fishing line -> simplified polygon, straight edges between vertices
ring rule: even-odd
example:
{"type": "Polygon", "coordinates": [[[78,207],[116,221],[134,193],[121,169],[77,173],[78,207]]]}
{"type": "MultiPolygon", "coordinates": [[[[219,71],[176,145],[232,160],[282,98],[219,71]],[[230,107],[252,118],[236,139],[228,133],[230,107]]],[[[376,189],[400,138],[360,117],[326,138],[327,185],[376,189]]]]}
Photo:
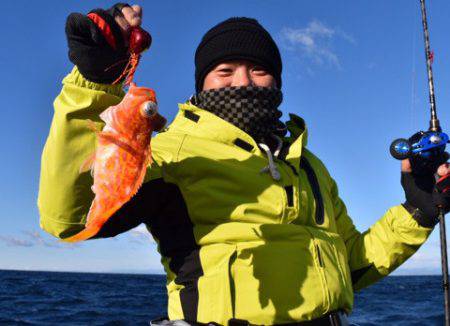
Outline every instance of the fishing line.
{"type": "Polygon", "coordinates": [[[412,2],[414,14],[410,16],[412,16],[413,21],[412,26],[413,24],[412,33],[412,53],[411,62],[412,68],[411,95],[410,118],[410,128],[414,130],[415,124],[415,111],[417,96],[417,88],[416,65],[416,59],[417,55],[416,44],[416,38],[418,34],[417,31],[418,12],[416,9],[416,3],[412,2]]]}

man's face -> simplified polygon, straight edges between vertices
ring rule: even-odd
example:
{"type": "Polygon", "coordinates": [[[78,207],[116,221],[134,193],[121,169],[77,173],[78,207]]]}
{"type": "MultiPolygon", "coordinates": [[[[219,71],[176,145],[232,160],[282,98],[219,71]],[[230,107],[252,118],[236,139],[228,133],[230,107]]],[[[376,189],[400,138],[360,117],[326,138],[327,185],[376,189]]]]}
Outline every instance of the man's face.
{"type": "Polygon", "coordinates": [[[273,76],[262,66],[246,60],[234,60],[232,61],[227,61],[219,64],[210,71],[205,77],[203,85],[203,90],[217,89],[220,88],[238,86],[251,86],[272,87],[276,87],[276,82],[273,76]]]}

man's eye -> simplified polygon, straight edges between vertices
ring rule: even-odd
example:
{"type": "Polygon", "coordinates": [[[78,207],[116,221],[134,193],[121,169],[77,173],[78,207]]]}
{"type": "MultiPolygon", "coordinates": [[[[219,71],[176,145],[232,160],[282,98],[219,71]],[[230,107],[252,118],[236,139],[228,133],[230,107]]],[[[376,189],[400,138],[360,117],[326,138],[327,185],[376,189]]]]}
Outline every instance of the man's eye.
{"type": "Polygon", "coordinates": [[[263,75],[268,73],[266,69],[260,66],[256,66],[252,68],[252,72],[257,74],[259,75],[263,75]]]}
{"type": "Polygon", "coordinates": [[[225,74],[229,74],[233,72],[234,71],[230,68],[221,68],[217,70],[217,72],[225,74]]]}

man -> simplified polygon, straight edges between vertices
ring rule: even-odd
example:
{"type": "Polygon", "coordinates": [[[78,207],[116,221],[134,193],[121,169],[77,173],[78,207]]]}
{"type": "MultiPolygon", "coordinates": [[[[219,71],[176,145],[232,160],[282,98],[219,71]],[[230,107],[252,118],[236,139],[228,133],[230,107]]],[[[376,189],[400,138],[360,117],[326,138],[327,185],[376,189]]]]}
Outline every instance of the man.
{"type": "MultiPolygon", "coordinates": [[[[217,25],[206,33],[196,51],[196,95],[180,106],[180,111],[167,129],[152,140],[153,162],[138,194],[111,218],[96,237],[111,237],[144,223],[157,241],[167,275],[168,315],[170,321],[183,320],[190,324],[253,324],[342,325],[353,304],[353,292],[374,283],[391,272],[412,255],[428,237],[436,223],[435,200],[445,201],[447,211],[450,198],[434,193],[433,173],[438,165],[414,174],[408,161],[402,162],[402,183],[408,200],[404,204],[393,207],[365,233],[356,230],[337,191],[337,186],[320,160],[306,148],[306,129],[303,120],[295,115],[285,124],[279,121],[281,114],[277,109],[282,99],[281,58],[277,47],[270,35],[255,19],[232,18],[217,25]]],[[[123,66],[115,66],[114,70],[106,68],[126,57],[126,39],[130,27],[141,24],[141,7],[118,4],[108,11],[94,10],[95,19],[79,14],[69,16],[66,30],[69,42],[69,55],[76,68],[64,79],[62,92],[55,101],[55,115],[43,155],[39,202],[42,228],[60,238],[68,237],[82,230],[93,195],[90,190],[92,179],[88,173],[78,174],[79,167],[95,146],[95,136],[85,126],[85,119],[99,120],[98,114],[111,105],[117,104],[123,96],[121,86],[109,84],[121,74],[123,66]]],[[[439,175],[449,174],[448,166],[441,165],[439,175]]]]}

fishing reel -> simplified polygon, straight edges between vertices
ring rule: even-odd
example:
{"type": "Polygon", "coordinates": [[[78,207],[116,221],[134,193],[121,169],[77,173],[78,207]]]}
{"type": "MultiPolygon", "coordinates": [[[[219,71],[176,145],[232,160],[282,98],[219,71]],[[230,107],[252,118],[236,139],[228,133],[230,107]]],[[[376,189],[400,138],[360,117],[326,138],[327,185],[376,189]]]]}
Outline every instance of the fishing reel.
{"type": "Polygon", "coordinates": [[[419,131],[408,139],[401,138],[393,141],[390,147],[390,152],[393,157],[398,160],[402,160],[410,158],[417,159],[421,159],[427,161],[433,161],[439,158],[443,157],[447,143],[449,143],[449,137],[446,133],[439,131],[419,131]]]}
{"type": "MultiPolygon", "coordinates": [[[[413,172],[418,175],[434,174],[439,166],[449,160],[450,154],[445,151],[447,143],[450,143],[448,135],[441,131],[430,131],[419,131],[407,140],[402,138],[394,140],[391,144],[390,149],[391,154],[395,159],[400,160],[409,159],[413,172]]],[[[436,174],[436,187],[439,192],[444,193],[450,192],[450,174],[445,175],[439,178],[436,174]]]]}

